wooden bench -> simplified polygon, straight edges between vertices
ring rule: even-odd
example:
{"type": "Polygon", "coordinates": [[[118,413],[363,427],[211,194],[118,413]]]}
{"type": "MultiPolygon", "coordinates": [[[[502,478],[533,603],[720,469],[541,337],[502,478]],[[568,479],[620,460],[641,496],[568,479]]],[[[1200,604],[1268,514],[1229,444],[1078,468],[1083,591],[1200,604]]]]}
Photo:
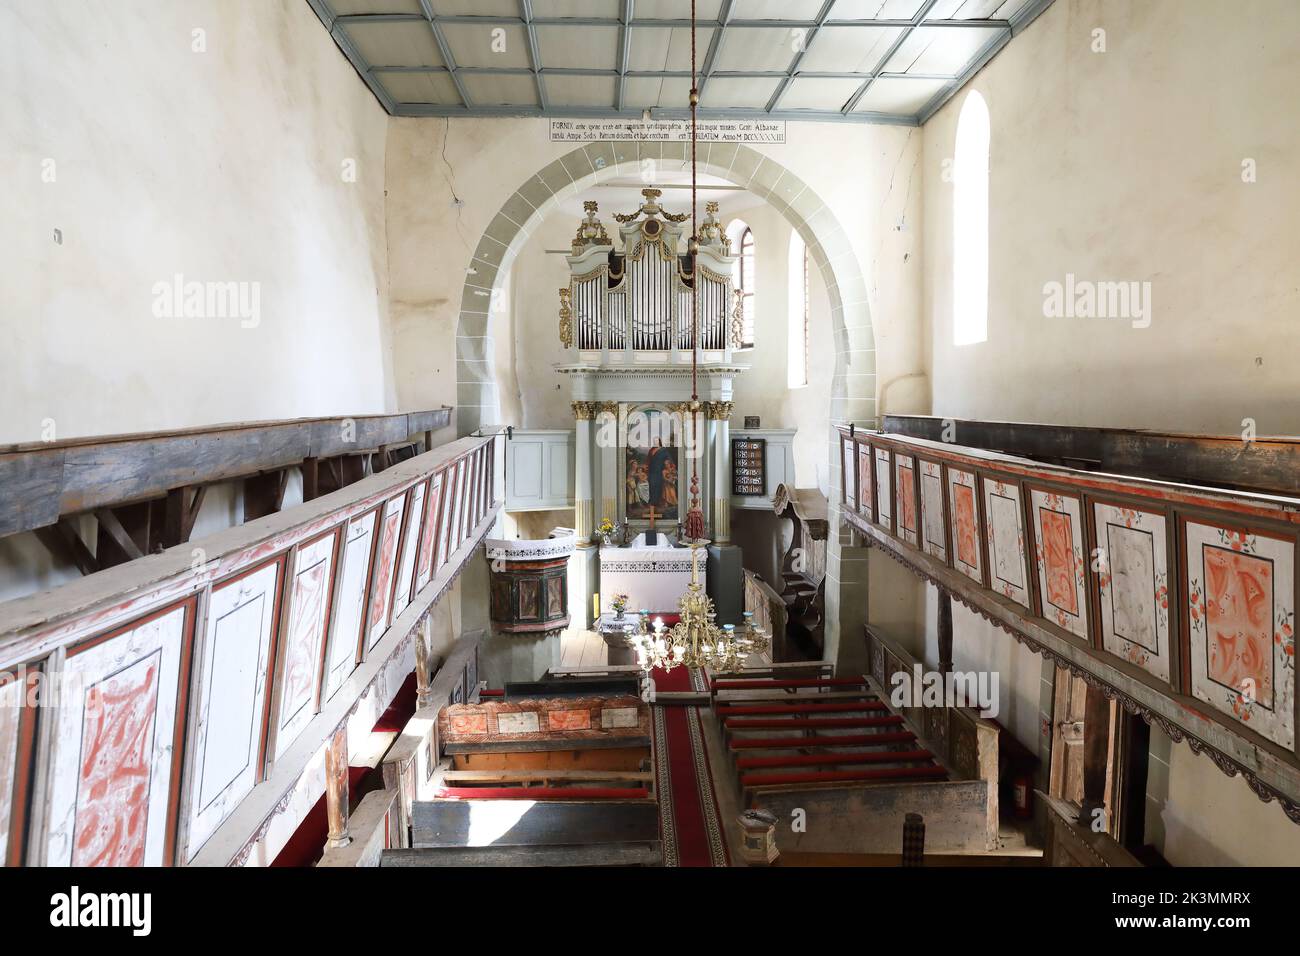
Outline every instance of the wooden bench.
{"type": "Polygon", "coordinates": [[[597,770],[544,768],[513,770],[455,770],[446,762],[434,774],[434,797],[438,799],[520,799],[543,800],[606,799],[647,799],[653,796],[654,776],[653,771],[597,770]]]}
{"type": "Polygon", "coordinates": [[[743,775],[741,779],[742,789],[747,792],[754,788],[766,786],[788,786],[794,784],[808,784],[823,785],[829,783],[866,782],[886,780],[925,779],[945,780],[948,773],[940,766],[925,766],[927,767],[883,768],[868,770],[838,771],[822,771],[814,773],[802,773],[780,774],[772,773],[743,775]]]}
{"type": "Polygon", "coordinates": [[[799,704],[786,703],[772,704],[727,704],[718,706],[718,714],[723,718],[742,716],[765,716],[828,713],[856,713],[888,711],[887,705],[875,699],[864,700],[860,698],[835,702],[799,704]]]}

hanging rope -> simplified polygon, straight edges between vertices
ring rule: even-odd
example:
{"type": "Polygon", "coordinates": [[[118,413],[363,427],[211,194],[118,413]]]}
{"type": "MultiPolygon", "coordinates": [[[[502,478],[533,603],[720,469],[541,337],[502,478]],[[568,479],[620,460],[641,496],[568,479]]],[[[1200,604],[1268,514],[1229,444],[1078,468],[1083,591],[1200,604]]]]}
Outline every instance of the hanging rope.
{"type": "MultiPolygon", "coordinates": [[[[692,437],[698,439],[697,426],[699,408],[697,378],[698,363],[699,309],[698,235],[696,222],[697,190],[696,148],[697,144],[697,117],[699,97],[696,72],[696,0],[691,0],[691,82],[690,97],[691,119],[691,235],[687,246],[691,266],[692,296],[692,392],[690,406],[692,437]]],[[[684,525],[686,539],[696,540],[704,538],[704,522],[699,497],[699,455],[698,440],[691,443],[695,453],[692,468],[690,505],[684,525]]]]}
{"type": "Polygon", "coordinates": [[[699,330],[698,311],[698,234],[696,217],[697,203],[697,168],[696,163],[698,94],[696,58],[696,0],[691,0],[691,85],[689,97],[691,112],[691,236],[688,242],[688,251],[691,261],[692,289],[692,401],[697,401],[697,359],[699,330]]]}

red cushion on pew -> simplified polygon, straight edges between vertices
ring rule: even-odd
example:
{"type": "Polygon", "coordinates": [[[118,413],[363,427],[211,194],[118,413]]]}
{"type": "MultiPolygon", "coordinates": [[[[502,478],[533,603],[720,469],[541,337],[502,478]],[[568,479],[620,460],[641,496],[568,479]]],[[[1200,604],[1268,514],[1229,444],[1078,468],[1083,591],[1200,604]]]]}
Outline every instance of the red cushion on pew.
{"type": "Polygon", "coordinates": [[[848,729],[901,725],[904,719],[896,714],[878,717],[848,718],[812,718],[794,717],[779,719],[757,719],[725,718],[724,725],[727,729],[734,731],[779,729],[804,729],[825,728],[848,729]]]}
{"type": "Polygon", "coordinates": [[[615,788],[609,787],[573,788],[542,787],[445,787],[434,792],[437,799],[519,799],[542,800],[626,799],[644,799],[650,795],[646,788],[615,788]]]}
{"type": "Polygon", "coordinates": [[[869,700],[867,701],[850,701],[842,703],[818,703],[800,704],[786,703],[766,705],[719,705],[719,712],[725,717],[741,715],[773,715],[809,713],[878,711],[887,710],[886,705],[880,701],[869,700]]]}
{"type": "Polygon", "coordinates": [[[861,735],[766,738],[737,739],[730,742],[729,747],[734,750],[749,749],[793,749],[856,746],[869,746],[877,744],[900,743],[915,740],[915,734],[909,731],[898,731],[861,735]]]}
{"type": "Polygon", "coordinates": [[[768,757],[746,757],[737,759],[736,763],[739,770],[751,769],[826,765],[884,763],[905,763],[930,761],[934,756],[929,750],[911,750],[909,751],[874,751],[857,753],[839,754],[835,753],[768,757]]]}
{"type": "Polygon", "coordinates": [[[713,686],[718,690],[767,689],[803,688],[812,687],[847,687],[866,686],[865,678],[797,678],[793,679],[718,679],[713,686]]]}
{"type": "Polygon", "coordinates": [[[504,697],[505,693],[504,689],[482,689],[480,692],[480,698],[491,698],[504,697]]]}
{"type": "Polygon", "coordinates": [[[887,780],[894,779],[947,779],[947,773],[941,766],[907,768],[887,768],[871,770],[836,771],[784,774],[748,774],[741,777],[742,787],[789,784],[887,780]]]}

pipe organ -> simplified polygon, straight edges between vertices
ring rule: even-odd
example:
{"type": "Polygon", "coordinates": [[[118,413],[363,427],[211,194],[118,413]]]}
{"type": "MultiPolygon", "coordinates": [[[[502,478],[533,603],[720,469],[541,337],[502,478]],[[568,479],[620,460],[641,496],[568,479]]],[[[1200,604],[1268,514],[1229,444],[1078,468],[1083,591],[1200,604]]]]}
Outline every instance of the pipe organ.
{"type": "MultiPolygon", "coordinates": [[[[568,283],[560,289],[559,331],[565,354],[555,370],[569,380],[574,415],[573,468],[575,551],[569,563],[569,614],[588,627],[606,610],[604,599],[629,582],[627,576],[672,573],[684,554],[678,550],[693,477],[697,477],[709,544],[706,582],[720,622],[738,622],[744,600],[739,548],[730,543],[731,492],[729,426],[735,378],[748,369],[740,343],[740,311],[731,276],[736,261],[718,218],[718,203],[709,201],[697,226],[698,255],[690,256],[690,216],[666,211],[659,203],[660,189],[645,188],[641,205],[634,212],[615,216],[617,236],[612,239],[597,216],[597,203],[588,201],[567,257],[568,283]],[[698,295],[698,347],[692,308],[698,295]],[[601,533],[605,521],[616,530],[601,533]]],[[[537,443],[525,444],[518,430],[511,444],[520,456],[510,475],[542,467],[536,458],[537,443]]],[[[674,612],[675,605],[668,599],[655,611],[674,612]]]]}
{"type": "Polygon", "coordinates": [[[568,287],[560,290],[560,336],[565,349],[575,349],[585,359],[618,351],[639,361],[678,363],[689,362],[693,345],[692,296],[698,293],[700,361],[730,361],[732,350],[740,347],[740,312],[731,277],[736,258],[730,254],[730,244],[717,217],[717,202],[706,203],[706,217],[699,227],[698,265],[693,269],[687,246],[687,214],[668,213],[657,201],[662,191],[650,187],[641,191],[646,201],[633,213],[616,215],[621,251],[614,244],[596,216],[597,204],[589,200],[567,259],[571,274],[568,287]]]}

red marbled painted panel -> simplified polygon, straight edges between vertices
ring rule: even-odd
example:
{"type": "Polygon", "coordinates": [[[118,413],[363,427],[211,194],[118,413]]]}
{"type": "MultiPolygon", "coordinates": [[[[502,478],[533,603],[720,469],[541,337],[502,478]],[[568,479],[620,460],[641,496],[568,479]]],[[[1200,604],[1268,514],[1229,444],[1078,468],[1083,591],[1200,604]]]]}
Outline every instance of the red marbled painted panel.
{"type": "Polygon", "coordinates": [[[1061,512],[1041,508],[1040,513],[1046,594],[1049,603],[1073,615],[1078,615],[1078,604],[1076,586],[1076,570],[1074,562],[1072,529],[1069,516],[1061,512]]]}
{"type": "Polygon", "coordinates": [[[158,703],[160,652],[156,652],[93,686],[86,694],[81,747],[72,866],[136,866],[143,865],[146,843],[155,719],[158,703]]]}

